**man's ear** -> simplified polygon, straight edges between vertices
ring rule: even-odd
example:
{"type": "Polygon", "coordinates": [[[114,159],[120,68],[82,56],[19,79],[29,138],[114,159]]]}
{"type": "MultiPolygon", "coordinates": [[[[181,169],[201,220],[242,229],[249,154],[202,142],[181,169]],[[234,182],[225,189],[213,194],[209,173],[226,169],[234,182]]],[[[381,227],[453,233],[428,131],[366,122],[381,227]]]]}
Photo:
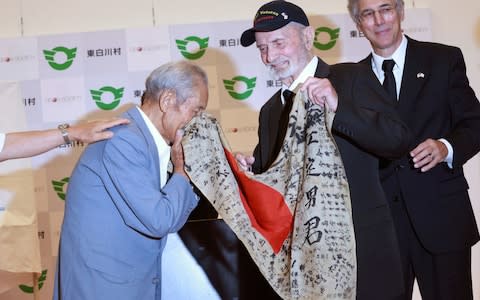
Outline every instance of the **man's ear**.
{"type": "Polygon", "coordinates": [[[405,18],[405,11],[403,6],[402,8],[398,13],[400,17],[401,22],[403,22],[405,18]]]}
{"type": "Polygon", "coordinates": [[[310,50],[313,46],[314,34],[314,30],[312,26],[308,26],[303,29],[304,40],[306,44],[306,48],[310,50]]]}
{"type": "Polygon", "coordinates": [[[176,96],[175,91],[169,90],[165,90],[167,91],[162,92],[159,97],[159,106],[162,112],[166,112],[171,105],[175,104],[176,100],[176,96]]]}
{"type": "Polygon", "coordinates": [[[359,21],[355,23],[356,27],[359,32],[363,32],[363,29],[361,28],[361,24],[359,21]]]}

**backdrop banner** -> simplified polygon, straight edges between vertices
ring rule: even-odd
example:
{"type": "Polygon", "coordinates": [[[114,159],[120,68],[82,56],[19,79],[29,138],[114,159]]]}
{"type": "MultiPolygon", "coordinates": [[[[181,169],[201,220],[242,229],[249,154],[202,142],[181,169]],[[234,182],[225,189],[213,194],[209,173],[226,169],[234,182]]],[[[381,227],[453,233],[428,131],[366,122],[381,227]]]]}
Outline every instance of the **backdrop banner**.
{"type": "MultiPolygon", "coordinates": [[[[119,115],[130,106],[139,104],[146,77],[153,69],[166,62],[174,60],[189,60],[203,67],[209,78],[209,103],[206,111],[218,120],[232,151],[251,153],[257,142],[258,110],[280,88],[281,83],[272,79],[260,59],[258,51],[254,46],[245,48],[240,45],[240,34],[251,25],[251,20],[193,24],[180,24],[156,27],[73,33],[16,38],[0,39],[0,102],[2,106],[1,132],[54,128],[65,122],[72,124],[119,115]]],[[[86,145],[74,142],[33,158],[0,163],[0,270],[14,272],[38,272],[38,299],[51,299],[58,251],[59,234],[63,218],[65,194],[71,172],[86,145]]],[[[176,291],[185,299],[221,299],[238,297],[247,287],[241,287],[241,278],[252,273],[239,271],[244,265],[239,240],[207,201],[202,201],[189,223],[168,241],[164,256],[162,289],[168,299],[168,291],[176,291]]],[[[349,14],[310,15],[311,25],[315,28],[314,53],[329,63],[357,61],[367,56],[371,47],[351,20],[349,14]]],[[[416,39],[431,41],[431,22],[429,9],[409,9],[404,24],[405,33],[416,39]]],[[[0,299],[32,299],[33,281],[20,276],[18,280],[9,280],[9,288],[0,295],[0,299]]],[[[7,282],[7,273],[0,273],[0,283],[7,282]]]]}

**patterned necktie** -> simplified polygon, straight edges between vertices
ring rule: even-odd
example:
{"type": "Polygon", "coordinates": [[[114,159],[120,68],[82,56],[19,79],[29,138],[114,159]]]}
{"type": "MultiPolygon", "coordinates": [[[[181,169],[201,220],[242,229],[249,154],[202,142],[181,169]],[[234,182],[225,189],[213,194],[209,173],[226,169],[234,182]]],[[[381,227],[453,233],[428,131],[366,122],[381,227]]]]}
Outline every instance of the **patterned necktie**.
{"type": "Polygon", "coordinates": [[[392,71],[394,66],[395,66],[395,61],[391,59],[387,60],[383,60],[382,68],[384,72],[384,79],[383,86],[387,92],[390,98],[391,99],[395,101],[396,104],[397,102],[396,84],[394,75],[392,71]]]}

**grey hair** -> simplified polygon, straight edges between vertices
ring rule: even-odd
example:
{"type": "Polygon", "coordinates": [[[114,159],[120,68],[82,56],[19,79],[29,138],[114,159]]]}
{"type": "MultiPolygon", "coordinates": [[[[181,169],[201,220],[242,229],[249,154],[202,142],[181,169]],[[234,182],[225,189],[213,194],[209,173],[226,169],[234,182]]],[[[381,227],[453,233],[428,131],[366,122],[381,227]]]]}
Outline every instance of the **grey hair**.
{"type": "Polygon", "coordinates": [[[306,42],[305,37],[302,33],[308,26],[302,24],[297,22],[296,22],[293,21],[284,26],[288,26],[294,29],[295,29],[298,34],[298,35],[301,39],[302,42],[306,42]]]}
{"type": "Polygon", "coordinates": [[[300,23],[292,21],[292,22],[289,23],[285,26],[289,26],[295,29],[299,34],[307,27],[309,26],[306,26],[300,23]]]}
{"type": "Polygon", "coordinates": [[[169,62],[153,70],[147,78],[145,83],[146,89],[142,98],[142,104],[146,97],[156,99],[164,92],[169,90],[175,92],[177,100],[177,103],[181,104],[188,98],[194,96],[194,90],[199,84],[203,84],[208,87],[208,80],[205,71],[200,67],[192,63],[185,61],[179,61],[177,62],[169,62]]]}
{"type": "MultiPolygon", "coordinates": [[[[348,0],[348,4],[347,6],[351,17],[355,23],[359,23],[360,22],[359,1],[361,0],[348,0]]],[[[404,1],[402,0],[395,0],[397,12],[401,12],[404,8],[404,1]]]]}

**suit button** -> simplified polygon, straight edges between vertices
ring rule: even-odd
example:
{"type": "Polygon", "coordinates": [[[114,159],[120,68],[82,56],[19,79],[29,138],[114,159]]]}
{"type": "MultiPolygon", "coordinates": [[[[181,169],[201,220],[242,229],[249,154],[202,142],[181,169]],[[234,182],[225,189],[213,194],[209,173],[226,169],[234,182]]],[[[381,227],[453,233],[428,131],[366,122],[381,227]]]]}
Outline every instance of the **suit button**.
{"type": "Polygon", "coordinates": [[[152,280],[152,284],[155,284],[156,285],[160,283],[160,279],[158,278],[153,278],[152,280]]]}
{"type": "Polygon", "coordinates": [[[401,164],[397,165],[394,169],[396,170],[394,171],[398,171],[404,168],[405,166],[401,164]]]}

